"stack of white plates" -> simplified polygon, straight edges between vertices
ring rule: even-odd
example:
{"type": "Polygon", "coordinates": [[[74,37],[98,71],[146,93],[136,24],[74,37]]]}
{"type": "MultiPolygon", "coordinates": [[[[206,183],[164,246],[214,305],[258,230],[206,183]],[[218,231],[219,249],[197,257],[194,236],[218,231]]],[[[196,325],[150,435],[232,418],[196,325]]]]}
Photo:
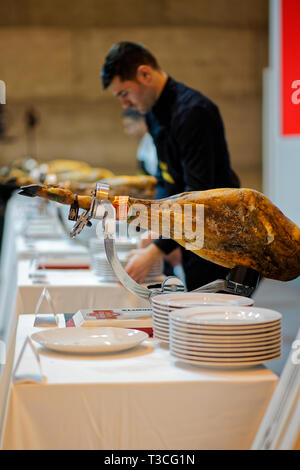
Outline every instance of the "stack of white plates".
{"type": "Polygon", "coordinates": [[[153,322],[154,338],[162,342],[167,343],[169,342],[169,315],[171,311],[181,309],[192,307],[209,305],[212,306],[224,305],[231,306],[251,306],[255,302],[249,298],[235,295],[214,293],[197,293],[189,292],[187,293],[179,293],[158,295],[152,298],[153,322]]]}
{"type": "Polygon", "coordinates": [[[200,366],[221,367],[226,368],[255,366],[279,358],[281,354],[281,313],[267,309],[250,307],[228,306],[218,307],[210,306],[192,308],[173,311],[170,315],[170,350],[171,356],[181,361],[200,366]]]}

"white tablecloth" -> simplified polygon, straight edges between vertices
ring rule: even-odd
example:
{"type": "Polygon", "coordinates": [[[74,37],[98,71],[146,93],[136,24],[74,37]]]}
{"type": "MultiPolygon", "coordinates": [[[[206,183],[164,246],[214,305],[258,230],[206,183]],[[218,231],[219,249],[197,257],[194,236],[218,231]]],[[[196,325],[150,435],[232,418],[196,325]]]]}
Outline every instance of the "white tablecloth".
{"type": "MultiPolygon", "coordinates": [[[[83,308],[100,307],[115,308],[149,306],[148,302],[141,300],[116,283],[102,283],[88,270],[47,270],[47,275],[43,282],[36,283],[29,276],[30,257],[37,254],[42,257],[55,257],[67,256],[80,261],[88,259],[88,248],[67,237],[57,219],[56,203],[50,203],[41,211],[42,200],[37,199],[30,199],[15,195],[10,200],[7,207],[1,254],[0,279],[0,340],[5,341],[7,352],[6,364],[0,366],[0,444],[5,417],[8,391],[12,365],[16,328],[18,315],[25,313],[33,313],[44,287],[48,287],[56,312],[71,313],[83,308]]],[[[90,235],[95,236],[94,225],[90,233],[83,231],[79,238],[86,244],[90,235]]],[[[45,301],[41,306],[40,312],[50,313],[49,306],[45,301]]]]}
{"type": "MultiPolygon", "coordinates": [[[[158,347],[151,339],[131,351],[100,356],[68,356],[40,349],[40,354],[43,373],[47,378],[47,384],[14,384],[12,388],[3,449],[182,449],[246,449],[250,447],[277,383],[277,377],[269,370],[262,366],[243,370],[221,371],[193,367],[170,359],[168,349],[158,347]]],[[[19,320],[16,348],[16,358],[27,336],[38,330],[33,327],[34,315],[20,315],[19,320]]],[[[26,348],[22,364],[22,371],[32,372],[34,361],[30,348],[26,348]]]]}
{"type": "MultiPolygon", "coordinates": [[[[89,269],[82,270],[78,269],[74,270],[46,270],[46,277],[41,279],[38,283],[29,277],[29,261],[23,260],[18,263],[18,283],[16,301],[16,314],[33,313],[40,296],[44,288],[47,288],[52,298],[56,313],[73,313],[80,309],[96,307],[107,308],[149,307],[149,302],[138,297],[130,292],[118,283],[104,283],[98,280],[89,269]]],[[[45,303],[43,312],[41,305],[41,313],[50,313],[45,303]]]]}

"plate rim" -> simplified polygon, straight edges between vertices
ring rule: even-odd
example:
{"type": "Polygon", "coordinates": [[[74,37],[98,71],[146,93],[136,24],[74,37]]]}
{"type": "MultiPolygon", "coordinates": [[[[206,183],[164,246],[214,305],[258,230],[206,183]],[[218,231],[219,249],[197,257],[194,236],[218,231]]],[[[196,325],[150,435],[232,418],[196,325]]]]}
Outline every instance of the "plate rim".
{"type": "MultiPolygon", "coordinates": [[[[165,303],[157,302],[156,297],[163,299],[168,301],[170,297],[177,296],[186,296],[186,295],[190,296],[194,295],[205,296],[213,296],[211,297],[220,296],[226,296],[226,298],[237,299],[237,298],[246,300],[245,301],[245,303],[235,303],[231,304],[230,302],[223,304],[224,305],[241,306],[253,306],[254,304],[254,300],[248,297],[235,295],[233,294],[210,293],[191,292],[179,292],[181,293],[177,293],[163,294],[164,295],[159,294],[152,297],[151,302],[156,303],[160,305],[165,305],[165,303]],[[247,299],[247,304],[246,302],[247,299]]],[[[222,304],[218,303],[218,305],[223,305],[222,304]]],[[[179,307],[182,308],[188,308],[186,307],[179,307]]],[[[167,305],[169,306],[169,302],[167,305]]]]}
{"type": "Polygon", "coordinates": [[[72,353],[115,352],[133,348],[149,337],[148,333],[132,328],[112,327],[106,326],[90,327],[88,328],[79,326],[75,328],[58,327],[47,328],[31,334],[31,339],[47,349],[54,351],[66,353],[72,353]],[[75,331],[80,331],[87,334],[95,331],[99,332],[100,329],[111,330],[113,329],[118,330],[126,330],[129,332],[134,332],[135,335],[139,337],[139,340],[135,343],[123,345],[116,349],[117,345],[114,345],[103,348],[103,344],[98,346],[94,345],[89,346],[85,345],[76,345],[76,349],[72,348],[72,344],[66,345],[59,344],[55,345],[49,341],[47,343],[47,337],[43,342],[43,337],[41,340],[37,339],[39,335],[54,333],[59,331],[59,335],[63,332],[70,336],[75,331]]]}

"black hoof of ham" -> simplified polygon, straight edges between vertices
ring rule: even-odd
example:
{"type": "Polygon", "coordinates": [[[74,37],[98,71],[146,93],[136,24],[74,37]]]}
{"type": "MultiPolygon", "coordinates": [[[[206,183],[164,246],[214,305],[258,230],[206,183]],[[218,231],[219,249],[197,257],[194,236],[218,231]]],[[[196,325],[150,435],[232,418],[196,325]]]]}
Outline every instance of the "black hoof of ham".
{"type": "Polygon", "coordinates": [[[33,185],[24,186],[20,188],[22,190],[17,193],[28,197],[35,197],[38,193],[41,187],[39,186],[41,185],[31,184],[33,185]]]}

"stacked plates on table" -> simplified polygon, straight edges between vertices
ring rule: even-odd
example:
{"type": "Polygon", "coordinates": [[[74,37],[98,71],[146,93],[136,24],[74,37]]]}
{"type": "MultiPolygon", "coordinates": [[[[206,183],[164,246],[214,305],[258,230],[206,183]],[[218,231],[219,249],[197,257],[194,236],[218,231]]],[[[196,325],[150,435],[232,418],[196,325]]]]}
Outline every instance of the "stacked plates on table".
{"type": "Polygon", "coordinates": [[[171,312],[169,317],[170,325],[170,352],[172,357],[187,363],[202,366],[229,368],[253,366],[279,358],[281,354],[281,313],[272,310],[261,308],[233,306],[207,306],[178,310],[171,312]]]}
{"type": "Polygon", "coordinates": [[[235,295],[214,293],[197,293],[189,292],[187,293],[179,293],[158,295],[151,298],[153,314],[153,324],[154,338],[162,342],[167,343],[169,342],[169,315],[171,311],[192,307],[208,305],[247,306],[251,306],[255,302],[249,298],[235,295]]]}

